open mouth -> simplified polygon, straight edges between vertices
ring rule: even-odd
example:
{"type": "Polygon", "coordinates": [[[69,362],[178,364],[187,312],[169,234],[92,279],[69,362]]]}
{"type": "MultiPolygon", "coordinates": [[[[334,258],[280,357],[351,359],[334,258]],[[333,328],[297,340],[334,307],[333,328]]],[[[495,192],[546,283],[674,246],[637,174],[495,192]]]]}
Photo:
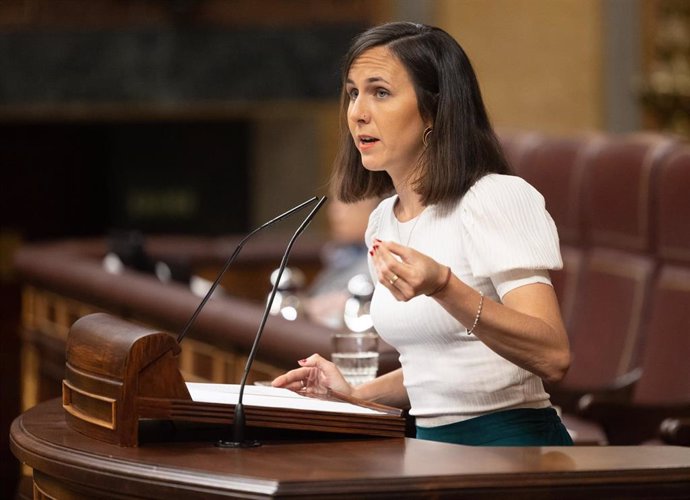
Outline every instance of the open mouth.
{"type": "Polygon", "coordinates": [[[372,144],[378,141],[378,139],[373,137],[367,136],[360,136],[359,139],[360,142],[364,144],[372,144]]]}

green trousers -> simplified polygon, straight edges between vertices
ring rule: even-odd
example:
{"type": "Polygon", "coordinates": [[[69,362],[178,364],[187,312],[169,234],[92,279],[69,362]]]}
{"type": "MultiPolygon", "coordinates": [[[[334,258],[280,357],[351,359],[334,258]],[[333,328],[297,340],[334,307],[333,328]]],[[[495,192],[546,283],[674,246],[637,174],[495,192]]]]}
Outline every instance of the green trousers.
{"type": "Polygon", "coordinates": [[[416,437],[420,439],[468,445],[483,446],[568,446],[574,443],[553,407],[542,409],[518,409],[501,411],[492,413],[456,423],[435,427],[416,427],[416,437]]]}

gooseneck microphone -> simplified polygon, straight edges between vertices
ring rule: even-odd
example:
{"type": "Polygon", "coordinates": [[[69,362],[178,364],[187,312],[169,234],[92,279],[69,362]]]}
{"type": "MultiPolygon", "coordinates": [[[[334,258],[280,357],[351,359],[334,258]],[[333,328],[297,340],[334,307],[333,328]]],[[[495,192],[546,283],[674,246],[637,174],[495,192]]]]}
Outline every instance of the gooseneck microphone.
{"type": "Polygon", "coordinates": [[[233,441],[227,441],[221,440],[216,445],[220,447],[242,448],[260,446],[259,441],[249,440],[245,440],[244,435],[245,434],[246,422],[243,404],[243,396],[249,372],[255,358],[258,346],[283,273],[287,265],[289,256],[292,248],[296,240],[307,227],[325,202],[327,198],[323,196],[297,229],[290,240],[283,255],[273,287],[267,303],[251,349],[247,359],[239,390],[238,399],[234,409],[233,424],[233,441]]]}
{"type": "Polygon", "coordinates": [[[318,197],[314,196],[308,200],[294,207],[280,215],[264,223],[245,236],[239,243],[232,254],[227,260],[219,274],[199,305],[180,333],[177,338],[177,342],[180,343],[196,320],[197,317],[217,287],[227,270],[237,257],[245,243],[254,235],[265,228],[283,219],[288,217],[296,212],[318,200],[318,197]]]}

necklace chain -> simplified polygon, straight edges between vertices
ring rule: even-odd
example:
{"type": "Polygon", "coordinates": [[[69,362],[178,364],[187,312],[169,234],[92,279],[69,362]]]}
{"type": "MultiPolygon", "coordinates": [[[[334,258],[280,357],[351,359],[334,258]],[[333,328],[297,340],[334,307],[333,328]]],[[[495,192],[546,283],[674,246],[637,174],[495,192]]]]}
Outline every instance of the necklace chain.
{"type": "MultiPolygon", "coordinates": [[[[412,234],[418,222],[421,217],[420,213],[417,217],[408,234],[407,241],[404,246],[409,246],[409,244],[411,240],[412,234]]],[[[398,239],[401,245],[403,243],[402,240],[401,230],[400,229],[401,223],[396,217],[396,226],[398,235],[398,239]]]]}

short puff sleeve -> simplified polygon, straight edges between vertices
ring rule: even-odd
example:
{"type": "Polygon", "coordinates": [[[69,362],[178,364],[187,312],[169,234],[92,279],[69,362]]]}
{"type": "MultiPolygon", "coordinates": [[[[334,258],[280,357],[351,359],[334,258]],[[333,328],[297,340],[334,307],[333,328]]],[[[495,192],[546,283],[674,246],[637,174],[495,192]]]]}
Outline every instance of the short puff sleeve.
{"type": "Polygon", "coordinates": [[[460,206],[464,245],[472,272],[476,276],[489,277],[515,270],[542,270],[563,268],[556,226],[546,209],[544,198],[535,188],[519,177],[506,175],[490,174],[477,181],[464,197],[460,206]]]}

